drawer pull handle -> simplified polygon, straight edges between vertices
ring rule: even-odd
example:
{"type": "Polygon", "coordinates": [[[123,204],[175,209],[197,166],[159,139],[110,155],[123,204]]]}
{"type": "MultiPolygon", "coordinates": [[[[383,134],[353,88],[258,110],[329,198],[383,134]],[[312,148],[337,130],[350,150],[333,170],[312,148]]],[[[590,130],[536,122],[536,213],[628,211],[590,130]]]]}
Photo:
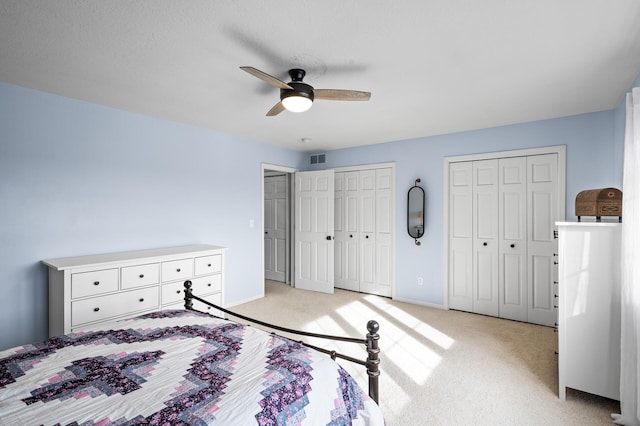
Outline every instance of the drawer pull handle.
{"type": "Polygon", "coordinates": [[[95,281],[93,284],[97,286],[98,285],[101,283],[99,281],[95,281]]]}
{"type": "Polygon", "coordinates": [[[98,307],[94,308],[94,312],[98,312],[100,309],[101,308],[98,307]]]}
{"type": "Polygon", "coordinates": [[[179,272],[182,270],[179,268],[177,268],[176,271],[179,272]]]}
{"type": "Polygon", "coordinates": [[[140,302],[144,302],[144,298],[140,298],[139,301],[140,302]]]}
{"type": "Polygon", "coordinates": [[[139,277],[140,278],[144,278],[144,274],[140,274],[139,277]]]}
{"type": "Polygon", "coordinates": [[[181,290],[177,290],[176,293],[179,294],[180,294],[181,290]]]}

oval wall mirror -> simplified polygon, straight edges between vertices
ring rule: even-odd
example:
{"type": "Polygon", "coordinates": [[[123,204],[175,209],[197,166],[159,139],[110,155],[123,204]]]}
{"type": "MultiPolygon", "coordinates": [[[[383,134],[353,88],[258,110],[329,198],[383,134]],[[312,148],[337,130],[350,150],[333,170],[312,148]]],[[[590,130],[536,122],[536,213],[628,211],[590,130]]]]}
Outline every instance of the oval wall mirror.
{"type": "Polygon", "coordinates": [[[425,191],[418,184],[421,179],[416,179],[414,186],[409,189],[408,194],[407,219],[407,229],[410,236],[415,239],[415,244],[420,245],[418,239],[422,237],[424,233],[424,220],[425,198],[425,191]]]}

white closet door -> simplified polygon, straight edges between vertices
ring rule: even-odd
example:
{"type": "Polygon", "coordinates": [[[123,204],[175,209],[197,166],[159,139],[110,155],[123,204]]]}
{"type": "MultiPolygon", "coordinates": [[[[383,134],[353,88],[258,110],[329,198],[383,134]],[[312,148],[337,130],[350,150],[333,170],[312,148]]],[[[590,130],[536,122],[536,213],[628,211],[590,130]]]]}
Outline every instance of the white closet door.
{"type": "Polygon", "coordinates": [[[375,213],[375,259],[376,273],[375,277],[376,287],[373,293],[383,296],[391,297],[394,271],[393,264],[393,209],[393,178],[391,168],[375,169],[375,204],[376,208],[375,213]]]}
{"type": "Polygon", "coordinates": [[[287,218],[288,213],[287,196],[287,179],[285,175],[279,176],[264,177],[264,190],[265,194],[264,205],[265,222],[264,226],[265,230],[264,242],[265,246],[265,278],[282,282],[286,282],[286,269],[287,265],[286,258],[287,218]]]}
{"type": "Polygon", "coordinates": [[[295,210],[296,214],[295,227],[295,287],[310,290],[328,293],[334,293],[334,214],[334,170],[325,171],[299,172],[295,174],[295,210]]]}
{"type": "Polygon", "coordinates": [[[334,284],[335,288],[345,288],[344,284],[346,272],[346,266],[343,260],[346,241],[345,238],[346,233],[344,219],[345,214],[344,209],[345,193],[344,172],[336,172],[334,176],[334,231],[334,262],[335,280],[334,284]]]}
{"type": "Polygon", "coordinates": [[[449,221],[450,227],[449,254],[449,308],[473,312],[473,281],[472,277],[473,239],[472,229],[473,219],[472,213],[473,199],[473,162],[450,163],[449,174],[449,183],[450,187],[449,200],[449,221]]]}
{"type": "Polygon", "coordinates": [[[376,202],[375,179],[375,170],[361,170],[359,174],[360,191],[359,192],[359,202],[360,210],[359,219],[360,241],[360,291],[367,293],[375,293],[376,289],[376,249],[375,216],[376,202]]]}
{"type": "Polygon", "coordinates": [[[358,214],[359,196],[358,191],[359,183],[358,172],[336,172],[335,177],[335,262],[336,279],[335,287],[359,292],[359,243],[358,214]]]}
{"type": "Polygon", "coordinates": [[[345,214],[344,218],[345,226],[345,251],[344,255],[345,271],[345,288],[354,291],[360,291],[360,259],[359,242],[360,238],[359,223],[359,187],[360,183],[359,178],[359,172],[355,171],[345,172],[345,214]]]}
{"type": "Polygon", "coordinates": [[[473,267],[473,312],[495,316],[499,316],[498,269],[499,246],[498,197],[498,159],[478,161],[473,162],[474,183],[473,194],[474,194],[473,213],[475,220],[474,226],[473,249],[474,258],[473,267]]]}
{"type": "Polygon", "coordinates": [[[499,186],[499,221],[500,227],[499,266],[499,293],[500,297],[499,310],[500,317],[514,320],[527,321],[527,215],[526,211],[527,201],[527,188],[526,157],[513,157],[499,160],[500,181],[499,186]]]}
{"type": "Polygon", "coordinates": [[[550,326],[554,325],[556,318],[553,287],[555,272],[553,253],[557,251],[557,243],[554,237],[554,230],[555,222],[560,219],[558,209],[558,164],[557,154],[534,155],[527,158],[527,193],[530,213],[528,223],[528,285],[529,289],[528,316],[528,321],[537,324],[550,326]]]}

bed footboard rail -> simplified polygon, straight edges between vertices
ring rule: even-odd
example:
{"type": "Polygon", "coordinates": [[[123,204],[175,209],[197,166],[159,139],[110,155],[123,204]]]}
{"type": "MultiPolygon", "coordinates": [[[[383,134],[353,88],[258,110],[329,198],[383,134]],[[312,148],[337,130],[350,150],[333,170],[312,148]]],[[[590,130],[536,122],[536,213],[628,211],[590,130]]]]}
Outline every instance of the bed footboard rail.
{"type": "Polygon", "coordinates": [[[334,360],[338,358],[361,365],[365,366],[367,371],[369,388],[368,391],[369,397],[378,403],[379,393],[379,379],[380,373],[379,369],[380,359],[379,357],[380,351],[378,344],[379,338],[379,325],[377,321],[373,320],[368,321],[366,338],[364,339],[307,332],[306,331],[290,329],[262,321],[225,309],[197,296],[192,294],[192,282],[188,280],[184,282],[185,292],[185,309],[194,310],[193,305],[193,300],[196,300],[234,317],[247,321],[275,330],[292,334],[335,341],[339,341],[364,345],[367,352],[367,358],[363,360],[356,358],[330,350],[312,345],[303,341],[298,342],[303,345],[329,355],[334,360]]]}

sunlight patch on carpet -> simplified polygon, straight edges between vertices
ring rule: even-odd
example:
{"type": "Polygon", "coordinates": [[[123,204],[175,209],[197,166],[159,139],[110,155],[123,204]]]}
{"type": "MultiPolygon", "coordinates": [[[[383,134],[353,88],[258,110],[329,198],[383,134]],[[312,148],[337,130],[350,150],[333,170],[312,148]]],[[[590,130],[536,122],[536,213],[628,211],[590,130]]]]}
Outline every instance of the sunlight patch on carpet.
{"type": "MultiPolygon", "coordinates": [[[[381,340],[380,345],[382,349],[381,356],[385,363],[391,362],[394,364],[418,385],[424,384],[429,376],[441,361],[442,357],[429,347],[430,341],[417,333],[418,339],[407,332],[407,328],[412,329],[414,325],[406,325],[400,320],[395,318],[390,314],[385,314],[384,321],[381,317],[381,340]]],[[[379,317],[380,313],[375,311],[359,301],[354,301],[336,310],[337,313],[346,319],[356,323],[355,318],[372,318],[379,317]]]]}
{"type": "Polygon", "coordinates": [[[432,342],[444,349],[450,349],[455,342],[455,340],[417,318],[397,307],[387,303],[381,304],[379,298],[375,298],[368,296],[364,300],[375,302],[377,307],[383,310],[402,324],[413,329],[432,342]]]}

